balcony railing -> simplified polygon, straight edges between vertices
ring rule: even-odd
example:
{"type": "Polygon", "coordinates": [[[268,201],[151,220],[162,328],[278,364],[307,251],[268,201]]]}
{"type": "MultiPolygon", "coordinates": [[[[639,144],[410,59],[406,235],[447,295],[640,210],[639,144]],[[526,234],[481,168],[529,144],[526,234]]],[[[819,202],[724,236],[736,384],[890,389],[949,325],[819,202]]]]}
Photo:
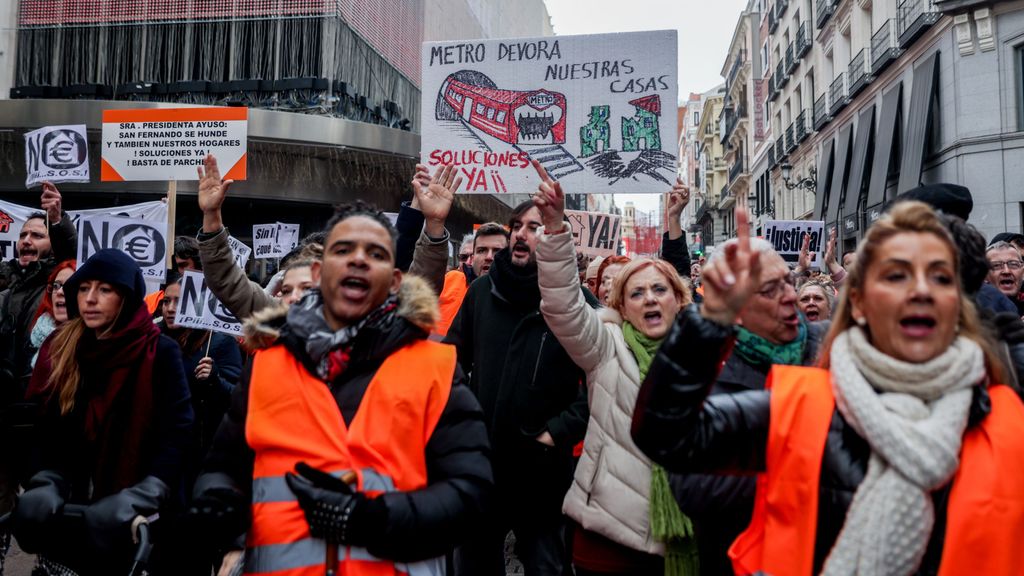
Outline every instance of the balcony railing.
{"type": "Polygon", "coordinates": [[[803,142],[808,136],[810,134],[809,119],[808,111],[805,109],[800,112],[795,122],[795,137],[797,144],[803,142]]]}
{"type": "Polygon", "coordinates": [[[784,138],[781,134],[777,139],[775,145],[775,150],[777,159],[780,163],[786,157],[786,153],[784,141],[784,138]]]}
{"type": "Polygon", "coordinates": [[[811,47],[811,27],[809,22],[807,21],[801,23],[798,29],[795,50],[795,59],[802,59],[809,51],[811,47]]]}
{"type": "Polygon", "coordinates": [[[819,29],[823,28],[833,14],[837,3],[836,0],[817,0],[816,6],[817,10],[816,23],[816,27],[819,29]]]}
{"type": "Polygon", "coordinates": [[[768,14],[769,34],[773,34],[778,29],[779,19],[774,8],[770,9],[768,14]]]}
{"type": "Polygon", "coordinates": [[[732,66],[728,75],[726,85],[727,85],[726,94],[729,94],[732,86],[743,64],[747,61],[746,49],[741,49],[738,54],[732,66]]]}
{"type": "Polygon", "coordinates": [[[778,164],[778,160],[776,156],[774,146],[770,146],[768,150],[768,163],[769,169],[775,168],[778,164]]]}
{"type": "Polygon", "coordinates": [[[871,80],[871,63],[867,49],[863,49],[857,53],[851,61],[849,68],[849,97],[852,98],[862,90],[871,80]]]}
{"type": "Polygon", "coordinates": [[[935,8],[933,0],[903,0],[898,4],[897,13],[897,23],[899,44],[904,50],[929,28],[937,22],[942,14],[935,8]]]}
{"type": "Polygon", "coordinates": [[[785,138],[786,150],[787,154],[792,152],[797,146],[797,143],[795,137],[794,123],[790,123],[785,132],[785,138]]]}
{"type": "Polygon", "coordinates": [[[799,61],[794,58],[794,43],[790,42],[786,50],[785,56],[786,70],[787,74],[792,73],[797,67],[799,61]]]}
{"type": "Polygon", "coordinates": [[[848,95],[847,72],[843,71],[832,83],[830,87],[830,95],[831,109],[830,111],[833,116],[848,103],[848,95]]]}
{"type": "Polygon", "coordinates": [[[781,91],[782,89],[788,81],[788,74],[784,68],[784,62],[781,61],[777,64],[775,72],[776,84],[776,88],[781,91]]]}
{"type": "Polygon", "coordinates": [[[777,98],[781,91],[779,86],[777,86],[775,74],[769,77],[768,84],[768,90],[769,94],[768,99],[769,101],[773,101],[777,98]]]}
{"type": "Polygon", "coordinates": [[[745,172],[745,156],[742,154],[737,154],[729,172],[729,183],[730,185],[745,172]]]}
{"type": "Polygon", "coordinates": [[[775,5],[777,18],[781,21],[788,7],[789,0],[777,0],[775,5]]]}
{"type": "Polygon", "coordinates": [[[901,51],[896,32],[896,19],[887,19],[882,25],[872,36],[871,55],[872,53],[872,69],[876,75],[880,72],[895,60],[900,55],[901,51]]]}
{"type": "Polygon", "coordinates": [[[825,92],[814,101],[813,116],[813,126],[814,130],[820,130],[831,118],[830,111],[828,105],[828,91],[825,92]]]}

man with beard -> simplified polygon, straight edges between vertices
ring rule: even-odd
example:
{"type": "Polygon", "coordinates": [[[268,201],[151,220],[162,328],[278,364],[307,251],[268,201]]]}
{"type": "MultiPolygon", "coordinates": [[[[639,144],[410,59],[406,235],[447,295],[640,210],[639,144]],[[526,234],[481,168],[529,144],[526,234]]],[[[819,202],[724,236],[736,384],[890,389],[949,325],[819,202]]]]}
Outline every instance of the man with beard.
{"type": "MultiPolygon", "coordinates": [[[[518,553],[527,575],[561,576],[568,560],[563,536],[562,503],[572,479],[572,447],[583,438],[589,414],[582,370],[576,366],[551,332],[539,310],[540,300],[535,252],[542,227],[540,211],[528,200],[515,207],[509,222],[509,247],[498,251],[488,273],[471,284],[445,340],[457,346],[459,363],[470,376],[470,386],[480,400],[489,429],[496,488],[495,506],[486,525],[480,527],[473,539],[456,550],[455,563],[457,576],[504,574],[503,545],[509,529],[515,533],[518,553]]],[[[588,291],[583,291],[591,307],[598,305],[588,291]]],[[[542,179],[549,180],[542,167],[533,162],[542,179]]]]}
{"type": "MultiPolygon", "coordinates": [[[[60,192],[52,183],[44,183],[41,198],[41,207],[44,211],[31,215],[22,227],[17,243],[17,256],[6,264],[11,278],[8,288],[0,294],[0,412],[4,412],[14,403],[23,399],[32,369],[31,361],[37,350],[31,345],[30,333],[34,315],[45,292],[48,277],[58,263],[75,257],[77,238],[75,228],[67,214],[63,212],[60,192]]],[[[0,458],[0,515],[7,513],[13,505],[17,481],[12,457],[0,458]]],[[[0,533],[0,573],[10,540],[9,533],[4,531],[0,533]]]]}

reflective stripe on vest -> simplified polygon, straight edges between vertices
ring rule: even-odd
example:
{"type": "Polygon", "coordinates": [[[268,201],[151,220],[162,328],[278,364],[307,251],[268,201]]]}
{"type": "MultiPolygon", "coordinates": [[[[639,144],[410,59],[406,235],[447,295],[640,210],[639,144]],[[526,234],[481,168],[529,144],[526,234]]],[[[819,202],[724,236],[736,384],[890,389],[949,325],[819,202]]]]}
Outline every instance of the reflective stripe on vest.
{"type": "MultiPolygon", "coordinates": [[[[427,486],[425,447],[448,400],[455,368],[454,347],[423,340],[400,349],[384,361],[368,385],[355,415],[347,426],[329,387],[308,372],[282,345],[258,352],[253,361],[246,426],[246,440],[255,453],[253,485],[252,526],[248,534],[245,574],[272,574],[276,576],[301,576],[324,573],[325,544],[311,537],[303,512],[284,478],[301,461],[339,477],[352,470],[356,473],[355,489],[372,497],[384,492],[417,490],[427,486]]],[[[442,576],[443,560],[435,559],[407,565],[377,558],[362,548],[341,547],[341,574],[356,576],[407,574],[414,576],[442,576]]]]}
{"type": "MultiPolygon", "coordinates": [[[[774,366],[765,385],[771,392],[771,408],[765,472],[758,476],[754,510],[750,526],[737,538],[728,552],[738,575],[809,576],[813,570],[821,463],[835,404],[829,371],[813,368],[774,366]]],[[[989,388],[992,410],[984,420],[964,434],[959,467],[953,479],[947,508],[946,527],[939,576],[978,574],[1006,576],[1020,573],[1019,536],[1024,530],[1024,406],[1014,391],[998,384],[989,388]]]]}
{"type": "MultiPolygon", "coordinates": [[[[256,547],[245,550],[244,569],[246,574],[273,573],[308,568],[314,568],[320,570],[319,574],[323,574],[323,564],[326,553],[325,541],[309,537],[295,542],[256,547]]],[[[415,563],[394,563],[394,573],[412,576],[445,576],[444,559],[439,558],[415,563]]],[[[339,547],[338,557],[347,564],[364,563],[375,565],[391,564],[372,555],[363,547],[339,547]]],[[[348,575],[353,573],[349,567],[348,575]]]]}

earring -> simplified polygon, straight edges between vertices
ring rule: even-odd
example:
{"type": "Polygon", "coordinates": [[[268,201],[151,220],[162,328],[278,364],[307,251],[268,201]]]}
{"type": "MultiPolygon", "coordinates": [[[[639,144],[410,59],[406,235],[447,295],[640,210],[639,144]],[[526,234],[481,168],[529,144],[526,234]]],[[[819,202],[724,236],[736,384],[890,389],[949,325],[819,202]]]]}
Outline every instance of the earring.
{"type": "Polygon", "coordinates": [[[861,318],[856,318],[855,321],[858,326],[862,327],[866,326],[866,319],[863,317],[859,317],[861,318]]]}

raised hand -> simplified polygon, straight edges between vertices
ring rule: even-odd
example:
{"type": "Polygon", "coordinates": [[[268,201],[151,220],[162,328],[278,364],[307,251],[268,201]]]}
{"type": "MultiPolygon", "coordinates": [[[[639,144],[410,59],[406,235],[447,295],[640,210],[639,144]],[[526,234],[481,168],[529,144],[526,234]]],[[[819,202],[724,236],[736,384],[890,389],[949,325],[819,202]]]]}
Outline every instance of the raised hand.
{"type": "Polygon", "coordinates": [[[809,250],[811,238],[810,234],[804,233],[802,240],[801,248],[798,259],[797,271],[802,273],[810,269],[811,258],[809,250]]]}
{"type": "Polygon", "coordinates": [[[751,248],[749,225],[749,216],[744,208],[738,205],[735,209],[735,218],[738,238],[736,242],[729,242],[722,257],[713,257],[702,270],[702,281],[704,285],[704,303],[702,309],[703,316],[724,325],[730,325],[734,323],[741,309],[760,287],[762,267],[759,253],[751,248]]]}
{"type": "Polygon", "coordinates": [[[208,154],[204,160],[203,166],[197,167],[199,181],[198,198],[199,207],[203,213],[203,231],[210,233],[217,232],[223,227],[221,215],[221,207],[227,194],[227,190],[234,181],[230,180],[222,180],[216,159],[212,154],[208,154]]]}
{"type": "Polygon", "coordinates": [[[541,219],[547,231],[553,232],[562,231],[564,223],[565,199],[560,183],[550,177],[542,165],[536,160],[531,161],[541,179],[541,183],[532,199],[534,204],[541,213],[541,219]]]}
{"type": "Polygon", "coordinates": [[[48,220],[51,224],[55,224],[61,220],[62,216],[62,197],[55,185],[49,182],[44,182],[43,184],[40,205],[43,210],[47,213],[48,220]]]}
{"type": "Polygon", "coordinates": [[[416,199],[426,221],[426,231],[429,237],[437,238],[444,235],[444,225],[451,208],[455,194],[463,182],[462,177],[456,175],[457,169],[450,165],[441,165],[435,172],[428,185],[423,185],[419,169],[412,183],[416,199]]]}
{"type": "Polygon", "coordinates": [[[668,208],[667,212],[670,219],[678,220],[682,212],[688,204],[690,200],[690,192],[688,187],[682,183],[681,179],[677,179],[676,183],[669,193],[668,204],[668,208]]]}
{"type": "Polygon", "coordinates": [[[413,209],[420,210],[418,195],[415,193],[417,184],[418,185],[424,188],[429,187],[432,180],[428,167],[422,164],[417,164],[415,174],[411,183],[414,193],[410,205],[413,209]]]}
{"type": "Polygon", "coordinates": [[[824,263],[828,268],[830,272],[833,272],[840,267],[836,257],[837,232],[835,226],[829,229],[829,234],[825,252],[823,258],[824,263]]]}

